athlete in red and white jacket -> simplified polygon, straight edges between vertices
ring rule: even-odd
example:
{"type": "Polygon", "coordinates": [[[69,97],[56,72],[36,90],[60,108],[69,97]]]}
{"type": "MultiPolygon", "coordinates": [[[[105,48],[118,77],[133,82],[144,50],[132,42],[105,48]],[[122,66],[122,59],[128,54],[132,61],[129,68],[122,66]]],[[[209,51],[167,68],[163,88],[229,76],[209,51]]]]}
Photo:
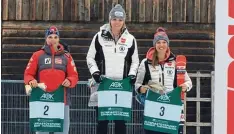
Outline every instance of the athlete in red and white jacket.
{"type": "MultiPolygon", "coordinates": [[[[39,82],[40,83],[44,83],[46,85],[46,89],[44,89],[48,92],[52,92],[56,90],[60,85],[62,85],[66,88],[64,88],[65,98],[64,98],[66,106],[65,106],[64,129],[64,130],[63,134],[68,134],[70,121],[69,116],[70,93],[70,89],[67,88],[74,88],[76,85],[78,81],[78,75],[75,64],[73,60],[71,55],[65,50],[63,45],[59,43],[59,32],[57,28],[53,26],[52,26],[46,30],[46,43],[42,48],[41,50],[35,52],[32,56],[25,70],[24,75],[24,83],[31,86],[32,87],[37,87],[39,82]]],[[[37,134],[41,134],[38,131],[37,134]]]]}
{"type": "MultiPolygon", "coordinates": [[[[147,92],[147,88],[143,85],[148,85],[149,81],[156,83],[165,87],[165,93],[171,92],[173,90],[177,87],[181,87],[183,92],[187,92],[191,90],[192,88],[192,82],[187,72],[187,70],[185,74],[185,81],[182,85],[177,85],[177,77],[176,60],[176,56],[170,51],[169,44],[169,39],[166,33],[165,29],[161,28],[158,28],[154,36],[153,43],[153,47],[149,49],[146,55],[146,58],[142,60],[138,69],[137,77],[135,85],[135,89],[138,94],[137,97],[137,101],[142,103],[141,99],[139,94],[144,94],[143,97],[147,92]]],[[[157,132],[157,130],[153,131],[147,130],[145,130],[145,134],[169,134],[167,133],[157,132]]],[[[183,134],[183,126],[184,120],[185,119],[181,118],[181,121],[178,134],[183,134]]],[[[183,109],[182,112],[183,114],[183,109]]]]}

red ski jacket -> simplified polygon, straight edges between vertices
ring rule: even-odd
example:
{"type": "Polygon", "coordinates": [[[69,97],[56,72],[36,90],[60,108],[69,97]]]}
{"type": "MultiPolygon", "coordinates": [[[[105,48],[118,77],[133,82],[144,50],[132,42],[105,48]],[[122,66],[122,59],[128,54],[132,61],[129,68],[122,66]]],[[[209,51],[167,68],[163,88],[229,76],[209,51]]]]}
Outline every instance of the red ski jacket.
{"type": "MultiPolygon", "coordinates": [[[[25,70],[24,75],[24,80],[25,84],[29,84],[30,80],[37,79],[38,83],[43,83],[47,86],[46,91],[48,92],[52,92],[56,90],[62,83],[66,78],[71,82],[71,84],[69,88],[71,88],[75,87],[78,81],[78,74],[73,60],[71,55],[69,53],[65,53],[65,52],[62,45],[59,45],[60,48],[58,52],[55,52],[52,46],[46,45],[40,50],[35,52],[32,56],[25,70]]],[[[66,97],[71,94],[66,92],[67,91],[66,89],[65,91],[66,97]]],[[[66,103],[66,98],[65,101],[66,103]]]]}

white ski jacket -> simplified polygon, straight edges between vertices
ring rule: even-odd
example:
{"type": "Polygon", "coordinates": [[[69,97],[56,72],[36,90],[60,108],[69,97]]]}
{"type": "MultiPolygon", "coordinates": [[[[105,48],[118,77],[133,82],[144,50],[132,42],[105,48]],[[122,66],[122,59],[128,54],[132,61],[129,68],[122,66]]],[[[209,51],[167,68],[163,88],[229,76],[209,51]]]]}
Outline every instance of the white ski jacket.
{"type": "MultiPolygon", "coordinates": [[[[159,64],[154,67],[152,66],[151,61],[150,54],[153,49],[152,48],[148,51],[147,56],[148,57],[142,60],[138,70],[137,79],[136,78],[135,89],[137,93],[139,93],[140,87],[143,85],[147,85],[150,80],[156,83],[159,83],[165,87],[166,87],[166,92],[170,92],[171,91],[178,86],[177,83],[176,71],[175,56],[171,53],[169,51],[168,56],[164,63],[159,64]]],[[[185,76],[185,83],[183,83],[187,85],[187,91],[191,90],[192,86],[192,82],[186,71],[185,76]]]]}
{"type": "Polygon", "coordinates": [[[138,52],[136,40],[133,35],[130,34],[126,28],[123,31],[118,41],[116,43],[112,36],[109,24],[106,24],[101,27],[99,32],[95,35],[92,41],[86,58],[88,67],[91,74],[92,74],[97,71],[100,71],[102,75],[109,78],[117,80],[120,80],[130,75],[136,75],[139,63],[138,52]]]}

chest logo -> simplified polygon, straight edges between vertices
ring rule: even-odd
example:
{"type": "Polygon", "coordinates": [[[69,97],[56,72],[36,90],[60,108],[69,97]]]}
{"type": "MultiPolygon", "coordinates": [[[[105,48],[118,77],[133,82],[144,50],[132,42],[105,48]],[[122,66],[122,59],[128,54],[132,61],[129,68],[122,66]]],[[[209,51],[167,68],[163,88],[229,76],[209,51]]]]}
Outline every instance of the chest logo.
{"type": "Polygon", "coordinates": [[[62,64],[62,59],[60,58],[55,58],[55,64],[62,64]]]}
{"type": "Polygon", "coordinates": [[[167,74],[170,75],[174,74],[173,73],[173,70],[167,70],[167,74]]]}
{"type": "Polygon", "coordinates": [[[121,46],[119,48],[120,52],[123,52],[125,49],[125,47],[121,46]]]}
{"type": "Polygon", "coordinates": [[[169,66],[172,66],[172,63],[170,62],[166,64],[169,66]]]}
{"type": "Polygon", "coordinates": [[[51,64],[51,58],[45,58],[45,64],[51,64]]]}
{"type": "Polygon", "coordinates": [[[126,39],[125,38],[121,38],[121,43],[125,43],[126,41],[126,39]]]}

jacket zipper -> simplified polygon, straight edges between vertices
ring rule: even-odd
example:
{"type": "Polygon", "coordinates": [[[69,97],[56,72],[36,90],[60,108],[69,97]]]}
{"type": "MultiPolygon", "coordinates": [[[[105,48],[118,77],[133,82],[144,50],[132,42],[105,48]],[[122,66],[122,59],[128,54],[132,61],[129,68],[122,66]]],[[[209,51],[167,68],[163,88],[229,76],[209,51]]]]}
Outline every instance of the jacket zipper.
{"type": "Polygon", "coordinates": [[[55,58],[54,60],[54,54],[52,54],[52,69],[54,69],[54,62],[55,58]]]}
{"type": "Polygon", "coordinates": [[[51,61],[52,59],[51,63],[52,61],[52,71],[54,68],[54,64],[55,60],[54,62],[55,58],[54,60],[55,52],[55,51],[52,47],[52,45],[50,48],[52,57],[51,61]]]}
{"type": "Polygon", "coordinates": [[[162,72],[162,84],[164,87],[164,65],[160,64],[162,72]]]}
{"type": "Polygon", "coordinates": [[[112,38],[114,42],[115,46],[114,52],[116,53],[116,47],[117,43],[120,38],[119,36],[119,39],[116,41],[115,39],[112,34],[112,38]]]}
{"type": "Polygon", "coordinates": [[[116,42],[117,43],[114,38],[115,48],[115,54],[116,52],[116,44],[117,46],[116,42]]]}

